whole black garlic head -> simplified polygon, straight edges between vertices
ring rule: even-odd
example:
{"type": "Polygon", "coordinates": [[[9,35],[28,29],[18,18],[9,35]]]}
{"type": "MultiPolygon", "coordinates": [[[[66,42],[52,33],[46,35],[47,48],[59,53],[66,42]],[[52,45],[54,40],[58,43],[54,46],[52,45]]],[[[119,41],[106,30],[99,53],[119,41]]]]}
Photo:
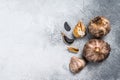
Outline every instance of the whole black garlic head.
{"type": "Polygon", "coordinates": [[[97,38],[98,38],[102,37],[106,35],[110,32],[111,28],[110,27],[110,23],[108,19],[102,16],[98,16],[96,17],[90,21],[88,28],[88,30],[91,34],[92,35],[97,38]]]}
{"type": "Polygon", "coordinates": [[[85,36],[86,34],[86,28],[84,24],[80,21],[79,21],[75,27],[73,31],[73,34],[75,38],[81,38],[85,36]]]}
{"type": "Polygon", "coordinates": [[[92,39],[88,41],[85,45],[83,49],[83,56],[87,61],[92,62],[99,62],[105,60],[108,56],[111,50],[110,45],[106,42],[102,40],[96,39],[92,39]]]}
{"type": "Polygon", "coordinates": [[[70,65],[69,63],[69,68],[72,73],[77,73],[83,69],[85,67],[86,63],[84,60],[74,56],[72,58],[71,56],[70,65]]]}

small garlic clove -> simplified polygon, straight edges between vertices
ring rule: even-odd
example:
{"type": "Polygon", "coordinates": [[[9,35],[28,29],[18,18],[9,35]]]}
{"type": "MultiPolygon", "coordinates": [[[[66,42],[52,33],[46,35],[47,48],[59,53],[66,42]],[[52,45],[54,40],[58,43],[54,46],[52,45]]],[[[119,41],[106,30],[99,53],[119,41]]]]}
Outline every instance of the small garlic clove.
{"type": "Polygon", "coordinates": [[[71,28],[67,22],[65,22],[64,25],[64,27],[66,31],[70,31],[71,29],[71,28]]]}
{"type": "Polygon", "coordinates": [[[61,32],[63,39],[64,42],[68,44],[72,44],[74,41],[74,39],[69,38],[62,32],[61,32]]]}
{"type": "Polygon", "coordinates": [[[85,36],[86,32],[86,28],[84,24],[80,21],[79,23],[78,21],[78,23],[75,27],[73,31],[73,33],[74,37],[79,38],[81,38],[85,36]]]}
{"type": "Polygon", "coordinates": [[[77,73],[85,67],[86,63],[83,59],[78,59],[80,58],[74,56],[72,57],[71,58],[69,66],[71,72],[73,73],[77,73]]]}
{"type": "Polygon", "coordinates": [[[67,51],[74,53],[78,53],[79,49],[75,47],[70,46],[66,48],[69,50],[67,51]]]}

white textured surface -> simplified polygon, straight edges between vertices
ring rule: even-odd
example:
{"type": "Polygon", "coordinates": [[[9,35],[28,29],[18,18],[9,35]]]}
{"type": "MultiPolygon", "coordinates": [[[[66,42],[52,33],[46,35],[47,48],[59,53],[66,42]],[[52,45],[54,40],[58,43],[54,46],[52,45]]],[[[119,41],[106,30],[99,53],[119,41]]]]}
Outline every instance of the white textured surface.
{"type": "Polygon", "coordinates": [[[119,10],[120,5],[120,1],[118,0],[112,1],[114,0],[59,0],[0,0],[0,80],[120,80],[120,48],[119,50],[120,44],[120,24],[120,8],[119,10]],[[69,36],[71,36],[71,32],[67,33],[64,29],[63,25],[66,20],[73,30],[73,28],[78,21],[81,20],[86,24],[84,25],[88,25],[89,20],[97,15],[101,15],[105,16],[110,19],[112,28],[111,32],[103,39],[108,42],[111,46],[112,50],[110,55],[107,60],[99,64],[89,64],[79,73],[75,75],[71,74],[69,71],[69,62],[71,57],[74,56],[81,56],[82,49],[85,43],[89,38],[89,36],[82,39],[79,39],[75,41],[73,45],[80,48],[80,53],[75,55],[70,53],[66,50],[66,46],[63,42],[61,38],[60,32],[62,31],[64,32],[69,36]]]}

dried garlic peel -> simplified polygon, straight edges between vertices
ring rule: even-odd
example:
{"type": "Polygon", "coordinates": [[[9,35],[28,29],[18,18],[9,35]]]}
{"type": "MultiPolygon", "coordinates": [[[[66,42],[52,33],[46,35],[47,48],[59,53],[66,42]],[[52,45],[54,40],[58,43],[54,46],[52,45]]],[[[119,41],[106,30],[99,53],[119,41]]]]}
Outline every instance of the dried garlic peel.
{"type": "Polygon", "coordinates": [[[74,53],[76,53],[80,50],[78,48],[72,47],[67,47],[68,51],[74,53]]]}
{"type": "Polygon", "coordinates": [[[80,21],[81,22],[78,22],[73,31],[73,33],[74,37],[79,38],[81,38],[85,36],[86,32],[86,28],[84,24],[80,21]]]}

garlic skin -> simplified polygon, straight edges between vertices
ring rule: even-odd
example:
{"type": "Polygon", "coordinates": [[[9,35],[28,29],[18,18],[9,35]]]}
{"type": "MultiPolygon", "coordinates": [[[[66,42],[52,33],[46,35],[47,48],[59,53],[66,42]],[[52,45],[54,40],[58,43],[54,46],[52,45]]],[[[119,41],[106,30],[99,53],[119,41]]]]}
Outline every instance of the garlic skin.
{"type": "Polygon", "coordinates": [[[79,51],[79,49],[75,47],[69,46],[67,48],[69,52],[76,53],[80,52],[79,51]]]}
{"type": "Polygon", "coordinates": [[[88,28],[88,30],[91,34],[92,35],[97,38],[103,37],[103,36],[107,35],[110,31],[111,30],[110,23],[108,19],[102,16],[98,16],[96,17],[90,21],[88,28]]]}
{"type": "Polygon", "coordinates": [[[110,45],[106,42],[102,40],[96,39],[92,39],[88,41],[85,45],[83,49],[83,56],[87,61],[92,62],[98,62],[102,61],[107,58],[111,50],[110,45]]]}
{"type": "Polygon", "coordinates": [[[72,57],[71,58],[69,66],[71,72],[73,73],[77,73],[85,67],[86,63],[83,59],[78,59],[80,58],[74,56],[72,57]]]}
{"type": "Polygon", "coordinates": [[[73,34],[75,38],[81,38],[85,36],[86,32],[86,28],[84,24],[80,21],[79,21],[77,25],[75,27],[73,31],[73,34]]]}

